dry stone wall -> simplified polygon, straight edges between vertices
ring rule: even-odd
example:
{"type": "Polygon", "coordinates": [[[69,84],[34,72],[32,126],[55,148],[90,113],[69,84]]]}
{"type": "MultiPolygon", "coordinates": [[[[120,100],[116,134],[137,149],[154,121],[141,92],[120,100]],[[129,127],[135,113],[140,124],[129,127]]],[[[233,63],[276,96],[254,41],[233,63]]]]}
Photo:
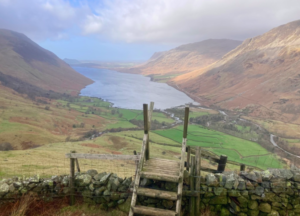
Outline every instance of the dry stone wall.
{"type": "MultiPolygon", "coordinates": [[[[248,215],[253,216],[274,216],[281,215],[287,216],[300,215],[300,170],[295,170],[272,169],[261,172],[252,172],[209,174],[201,177],[201,183],[200,190],[201,202],[200,207],[202,210],[209,209],[213,214],[222,216],[233,215],[244,216],[248,215]]],[[[123,179],[112,173],[99,173],[95,170],[89,170],[84,173],[77,173],[75,180],[75,192],[77,196],[82,196],[85,202],[97,205],[102,209],[118,208],[123,211],[128,212],[130,207],[131,189],[133,183],[131,177],[123,179]]],[[[53,176],[47,179],[42,179],[37,176],[29,178],[17,178],[3,179],[0,183],[0,202],[4,203],[18,196],[29,193],[38,195],[45,199],[50,199],[54,196],[68,196],[70,191],[69,184],[69,176],[53,176]]],[[[166,209],[175,209],[175,202],[171,201],[139,196],[138,203],[142,205],[166,209]]],[[[155,181],[147,179],[142,179],[141,183],[141,187],[151,188],[160,190],[177,191],[177,184],[160,181],[155,181]]],[[[184,195],[182,204],[183,214],[188,216],[189,208],[189,201],[190,197],[184,195]]],[[[184,174],[184,190],[189,192],[189,175],[186,171],[184,174]]]]}

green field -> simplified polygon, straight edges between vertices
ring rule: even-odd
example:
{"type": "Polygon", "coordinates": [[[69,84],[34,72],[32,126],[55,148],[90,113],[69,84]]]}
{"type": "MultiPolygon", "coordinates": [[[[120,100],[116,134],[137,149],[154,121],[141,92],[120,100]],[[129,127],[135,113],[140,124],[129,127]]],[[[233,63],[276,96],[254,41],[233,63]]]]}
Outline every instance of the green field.
{"type": "MultiPolygon", "coordinates": [[[[264,169],[272,167],[273,168],[281,168],[282,166],[281,162],[273,155],[257,143],[239,138],[229,135],[213,130],[208,129],[201,126],[195,125],[189,125],[188,134],[188,146],[200,146],[205,148],[219,155],[223,154],[228,156],[228,160],[232,160],[237,162],[244,163],[250,165],[259,167],[264,169]]],[[[163,130],[157,130],[153,132],[157,134],[170,139],[180,144],[182,141],[182,136],[183,126],[178,126],[175,128],[163,130]]]]}

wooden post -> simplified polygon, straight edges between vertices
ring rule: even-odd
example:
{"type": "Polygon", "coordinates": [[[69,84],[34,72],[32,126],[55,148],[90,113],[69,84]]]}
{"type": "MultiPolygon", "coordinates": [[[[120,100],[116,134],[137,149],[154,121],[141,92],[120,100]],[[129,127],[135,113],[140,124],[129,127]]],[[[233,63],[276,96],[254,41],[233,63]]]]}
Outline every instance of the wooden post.
{"type": "Polygon", "coordinates": [[[151,129],[151,127],[152,115],[154,106],[154,102],[151,102],[150,105],[150,109],[148,113],[148,132],[147,147],[146,156],[146,160],[150,159],[150,149],[149,138],[150,140],[149,136],[149,133],[151,129]]]}
{"type": "Polygon", "coordinates": [[[80,173],[80,168],[79,163],[77,157],[75,160],[78,173],[79,171],[80,173]]]}
{"type": "MultiPolygon", "coordinates": [[[[75,204],[75,195],[74,197],[75,192],[74,188],[75,174],[75,160],[74,158],[70,158],[70,179],[69,183],[70,191],[70,204],[71,206],[75,204]]],[[[71,153],[76,153],[76,151],[71,151],[71,153]]]]}
{"type": "Polygon", "coordinates": [[[200,189],[201,177],[200,179],[201,173],[201,149],[198,145],[198,147],[196,147],[196,178],[195,189],[198,194],[198,196],[196,198],[196,208],[195,212],[196,216],[200,216],[200,203],[201,199],[200,194],[200,189]]]}
{"type": "Polygon", "coordinates": [[[187,148],[187,165],[186,170],[189,171],[190,163],[191,148],[189,145],[187,148]]]}
{"type": "MultiPolygon", "coordinates": [[[[136,177],[138,169],[138,165],[139,161],[135,161],[136,167],[135,173],[135,177],[136,177]]],[[[133,153],[135,154],[133,155],[137,155],[137,153],[135,149],[133,153]]]]}
{"type": "Polygon", "coordinates": [[[221,173],[225,171],[225,168],[227,160],[227,156],[225,155],[221,155],[220,157],[219,164],[217,170],[218,173],[221,173]]]}
{"type": "Polygon", "coordinates": [[[245,164],[241,164],[240,167],[240,171],[245,171],[245,164]]]}
{"type": "Polygon", "coordinates": [[[185,111],[184,124],[183,138],[187,138],[187,133],[189,118],[189,107],[185,107],[185,111]]]}
{"type": "MultiPolygon", "coordinates": [[[[193,180],[195,180],[194,176],[195,172],[194,174],[195,164],[195,158],[193,155],[191,158],[190,175],[190,191],[193,192],[194,192],[195,181],[193,180]]],[[[189,205],[190,214],[188,215],[192,216],[195,216],[195,197],[190,197],[190,204],[189,202],[190,206],[189,205]]]]}
{"type": "Polygon", "coordinates": [[[148,126],[149,128],[148,113],[148,104],[143,104],[143,108],[144,122],[144,134],[148,135],[147,136],[146,144],[145,155],[145,160],[148,160],[150,155],[149,153],[149,149],[148,134],[149,130],[148,126]]]}

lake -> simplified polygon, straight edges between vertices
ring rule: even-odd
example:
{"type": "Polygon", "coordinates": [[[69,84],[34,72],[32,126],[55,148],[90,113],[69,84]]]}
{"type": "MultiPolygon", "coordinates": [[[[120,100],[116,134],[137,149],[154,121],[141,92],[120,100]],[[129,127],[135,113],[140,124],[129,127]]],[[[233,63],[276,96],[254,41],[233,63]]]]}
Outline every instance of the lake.
{"type": "Polygon", "coordinates": [[[164,83],[158,83],[150,81],[150,78],[141,75],[122,73],[115,71],[105,69],[101,69],[80,67],[72,67],[81,74],[93,80],[93,84],[89,85],[82,89],[80,95],[85,96],[101,98],[101,99],[106,100],[114,104],[114,107],[133,109],[142,109],[142,103],[150,103],[152,100],[155,104],[154,107],[158,109],[165,109],[189,103],[197,104],[196,102],[185,94],[170,86],[164,83]]]}

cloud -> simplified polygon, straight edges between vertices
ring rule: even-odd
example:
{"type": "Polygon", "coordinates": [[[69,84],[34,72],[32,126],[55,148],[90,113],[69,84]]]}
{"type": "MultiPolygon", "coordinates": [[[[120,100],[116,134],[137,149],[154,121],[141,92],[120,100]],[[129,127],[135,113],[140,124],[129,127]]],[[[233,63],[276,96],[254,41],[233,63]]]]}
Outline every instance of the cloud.
{"type": "Polygon", "coordinates": [[[168,43],[186,43],[203,40],[209,38],[229,38],[241,40],[261,34],[277,26],[300,18],[299,12],[300,4],[300,0],[251,0],[247,1],[239,0],[153,0],[106,0],[96,9],[97,15],[88,15],[83,23],[82,28],[84,34],[97,34],[113,40],[131,42],[168,43]]]}
{"type": "Polygon", "coordinates": [[[0,0],[0,28],[4,28],[24,33],[30,37],[37,40],[52,39],[59,40],[68,37],[66,32],[81,21],[81,16],[85,17],[89,12],[88,8],[84,5],[79,8],[75,8],[70,5],[67,1],[61,0],[0,0]]]}

